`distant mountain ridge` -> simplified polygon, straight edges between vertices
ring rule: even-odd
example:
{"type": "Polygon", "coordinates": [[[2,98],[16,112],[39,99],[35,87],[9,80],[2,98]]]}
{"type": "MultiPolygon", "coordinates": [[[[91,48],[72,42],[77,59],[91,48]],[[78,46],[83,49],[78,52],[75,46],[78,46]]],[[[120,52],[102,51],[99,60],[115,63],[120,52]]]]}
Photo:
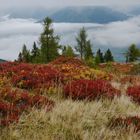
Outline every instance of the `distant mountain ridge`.
{"type": "Polygon", "coordinates": [[[122,21],[128,19],[129,17],[128,15],[122,12],[120,12],[111,8],[103,6],[82,6],[80,7],[69,7],[57,9],[38,9],[34,10],[30,9],[12,9],[10,15],[13,18],[31,18],[39,20],[37,21],[42,21],[44,18],[48,16],[54,20],[54,22],[63,22],[68,23],[66,22],[73,23],[98,23],[102,24],[107,23],[118,21],[122,21]]]}
{"type": "Polygon", "coordinates": [[[102,24],[107,23],[118,21],[122,21],[128,19],[129,17],[129,16],[121,12],[116,11],[111,9],[111,8],[99,6],[95,7],[70,7],[62,9],[58,11],[51,15],[49,16],[56,22],[62,22],[79,23],[98,23],[102,24]]]}

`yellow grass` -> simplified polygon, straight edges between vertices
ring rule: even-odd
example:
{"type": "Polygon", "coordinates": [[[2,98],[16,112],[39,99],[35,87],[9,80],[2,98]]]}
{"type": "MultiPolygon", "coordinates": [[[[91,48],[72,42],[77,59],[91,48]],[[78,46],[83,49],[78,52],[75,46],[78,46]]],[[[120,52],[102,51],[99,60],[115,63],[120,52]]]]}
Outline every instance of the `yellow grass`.
{"type": "Polygon", "coordinates": [[[136,115],[140,115],[140,107],[137,105],[131,102],[129,98],[123,95],[119,98],[114,99],[113,101],[105,100],[94,101],[90,102],[84,101],[73,101],[69,99],[62,99],[54,98],[56,103],[56,104],[53,110],[47,113],[43,110],[37,110],[33,109],[30,114],[27,115],[23,114],[20,119],[19,124],[11,125],[10,128],[6,128],[1,130],[0,139],[3,140],[140,140],[140,133],[133,133],[133,128],[127,131],[121,128],[112,129],[107,125],[112,119],[119,116],[136,115]]]}

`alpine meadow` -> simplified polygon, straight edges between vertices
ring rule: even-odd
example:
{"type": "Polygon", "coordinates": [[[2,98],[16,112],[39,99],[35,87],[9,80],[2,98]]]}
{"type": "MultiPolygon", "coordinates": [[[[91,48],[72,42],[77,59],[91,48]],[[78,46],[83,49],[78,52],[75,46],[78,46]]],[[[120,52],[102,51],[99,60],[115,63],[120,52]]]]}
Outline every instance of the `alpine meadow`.
{"type": "Polygon", "coordinates": [[[111,0],[88,0],[84,1],[74,0],[69,1],[63,0],[58,1],[56,0],[38,0],[34,1],[22,0],[6,0],[0,2],[0,140],[140,140],[140,25],[140,0],[115,1],[111,0]]]}

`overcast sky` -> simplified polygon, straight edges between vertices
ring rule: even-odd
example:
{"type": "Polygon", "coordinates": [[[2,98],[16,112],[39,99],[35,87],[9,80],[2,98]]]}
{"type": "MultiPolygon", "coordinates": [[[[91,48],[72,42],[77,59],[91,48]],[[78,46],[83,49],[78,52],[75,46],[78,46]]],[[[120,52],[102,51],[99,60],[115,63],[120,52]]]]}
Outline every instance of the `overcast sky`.
{"type": "MultiPolygon", "coordinates": [[[[93,48],[94,52],[95,47],[101,47],[102,50],[105,47],[118,48],[118,49],[125,48],[132,44],[133,43],[140,44],[140,18],[139,16],[127,20],[125,21],[119,21],[112,23],[106,24],[82,23],[80,24],[76,23],[70,24],[72,23],[55,23],[54,26],[56,34],[60,35],[61,39],[61,44],[69,44],[75,46],[76,44],[75,38],[79,32],[80,28],[85,27],[88,33],[88,35],[92,42],[94,47],[93,48]]],[[[42,25],[39,23],[34,22],[34,20],[24,19],[9,19],[7,18],[0,22],[0,58],[2,58],[8,60],[12,60],[16,59],[18,55],[22,48],[22,45],[25,43],[30,50],[34,41],[38,41],[40,33],[42,32],[42,25]]]]}
{"type": "Polygon", "coordinates": [[[49,7],[55,7],[72,6],[89,5],[107,5],[111,6],[109,5],[121,6],[136,5],[140,4],[140,0],[0,0],[0,8],[2,9],[16,7],[44,7],[48,8],[49,7]]]}
{"type": "MultiPolygon", "coordinates": [[[[75,45],[75,37],[81,27],[85,26],[88,32],[89,38],[91,39],[94,46],[101,46],[99,47],[110,46],[120,48],[127,48],[130,44],[135,43],[140,45],[140,16],[136,16],[129,19],[125,21],[117,21],[112,23],[104,24],[84,24],[86,23],[80,24],[58,23],[54,25],[55,30],[58,35],[61,35],[61,44],[70,44],[75,45]]],[[[29,19],[21,19],[19,16],[19,19],[9,18],[8,16],[0,17],[0,58],[8,60],[13,60],[17,58],[19,51],[21,51],[22,46],[25,42],[30,50],[34,41],[38,41],[39,36],[42,31],[42,25],[33,20],[29,19]]],[[[124,9],[126,10],[133,6],[140,6],[140,0],[0,0],[0,15],[5,15],[5,10],[8,10],[8,14],[10,15],[11,8],[15,10],[19,8],[24,12],[27,12],[21,8],[30,8],[34,10],[41,7],[48,8],[63,7],[72,6],[99,5],[104,5],[118,9],[124,9]]]]}

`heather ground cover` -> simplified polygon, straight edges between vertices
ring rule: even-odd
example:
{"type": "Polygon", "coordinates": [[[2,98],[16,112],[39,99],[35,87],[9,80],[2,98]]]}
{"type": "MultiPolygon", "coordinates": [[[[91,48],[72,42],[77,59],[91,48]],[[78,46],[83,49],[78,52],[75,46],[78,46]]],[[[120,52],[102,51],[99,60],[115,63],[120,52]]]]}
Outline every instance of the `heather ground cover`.
{"type": "Polygon", "coordinates": [[[91,68],[85,65],[85,63],[75,58],[60,57],[56,60],[46,65],[40,64],[32,64],[12,62],[4,63],[0,64],[0,135],[0,139],[34,139],[39,140],[37,139],[60,140],[58,139],[66,140],[101,139],[140,139],[140,80],[136,74],[132,74],[131,67],[133,70],[133,64],[126,65],[120,64],[111,65],[111,64],[100,66],[100,68],[91,68]],[[124,65],[121,70],[120,65],[124,65]]]}

